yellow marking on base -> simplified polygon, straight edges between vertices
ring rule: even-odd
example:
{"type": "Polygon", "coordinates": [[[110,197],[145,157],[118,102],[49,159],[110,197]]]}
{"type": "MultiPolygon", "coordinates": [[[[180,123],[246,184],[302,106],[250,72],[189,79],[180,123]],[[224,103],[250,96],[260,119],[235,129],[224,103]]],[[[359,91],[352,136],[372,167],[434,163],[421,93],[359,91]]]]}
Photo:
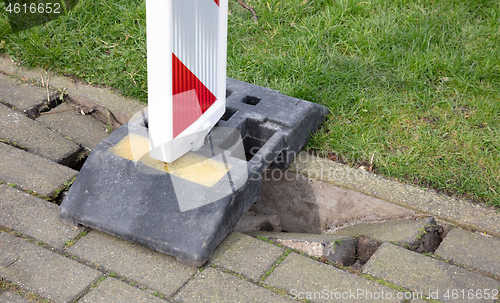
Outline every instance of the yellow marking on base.
{"type": "MultiPolygon", "coordinates": [[[[208,187],[213,187],[221,178],[225,176],[228,171],[224,163],[190,152],[184,155],[175,161],[169,164],[165,162],[154,159],[149,156],[149,139],[145,137],[135,134],[129,134],[114,146],[110,148],[110,152],[118,156],[135,162],[139,161],[150,167],[208,187]]],[[[229,169],[232,167],[229,164],[229,169]]]]}

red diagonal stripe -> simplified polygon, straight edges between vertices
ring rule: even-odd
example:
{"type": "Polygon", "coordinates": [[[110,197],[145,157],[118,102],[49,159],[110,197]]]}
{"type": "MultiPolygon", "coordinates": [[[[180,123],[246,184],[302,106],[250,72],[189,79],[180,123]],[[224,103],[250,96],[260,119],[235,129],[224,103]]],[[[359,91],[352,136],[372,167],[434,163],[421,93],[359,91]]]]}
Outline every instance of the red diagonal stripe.
{"type": "Polygon", "coordinates": [[[219,6],[219,0],[214,0],[217,5],[219,6]]]}
{"type": "Polygon", "coordinates": [[[216,101],[216,98],[196,76],[172,53],[172,84],[173,106],[173,136],[174,138],[188,127],[216,101]],[[190,100],[195,96],[192,94],[183,94],[182,97],[174,97],[178,94],[187,92],[195,89],[197,100],[190,100]]]}

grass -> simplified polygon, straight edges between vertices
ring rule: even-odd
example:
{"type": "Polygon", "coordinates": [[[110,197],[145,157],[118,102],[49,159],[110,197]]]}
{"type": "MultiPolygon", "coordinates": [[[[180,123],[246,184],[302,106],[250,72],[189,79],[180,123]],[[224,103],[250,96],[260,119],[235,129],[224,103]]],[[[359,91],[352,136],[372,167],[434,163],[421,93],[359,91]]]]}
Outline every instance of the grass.
{"type": "MultiPolygon", "coordinates": [[[[331,114],[323,127],[310,141],[307,148],[354,166],[372,166],[373,171],[393,179],[439,190],[446,193],[500,207],[500,3],[495,0],[426,0],[323,1],[319,0],[247,0],[259,16],[258,25],[254,24],[250,13],[234,0],[230,0],[228,39],[228,76],[278,90],[285,94],[327,106],[331,114]]],[[[110,86],[131,97],[147,102],[145,23],[145,3],[132,1],[80,0],[76,8],[68,15],[41,26],[13,34],[0,19],[0,50],[27,66],[36,66],[77,77],[92,84],[110,86]]]]}

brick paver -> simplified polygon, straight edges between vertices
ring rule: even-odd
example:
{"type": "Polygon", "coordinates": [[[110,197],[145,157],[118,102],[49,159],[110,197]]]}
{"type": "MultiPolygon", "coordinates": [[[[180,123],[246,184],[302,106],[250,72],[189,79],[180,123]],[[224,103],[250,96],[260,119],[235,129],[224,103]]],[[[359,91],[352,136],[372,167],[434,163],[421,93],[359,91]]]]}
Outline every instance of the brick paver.
{"type": "Polygon", "coordinates": [[[148,249],[144,247],[109,235],[98,231],[93,231],[79,240],[75,245],[68,249],[68,253],[76,255],[104,267],[111,272],[114,272],[145,285],[169,296],[175,292],[191,278],[196,271],[196,268],[186,266],[179,263],[173,258],[164,254],[148,249]]]}
{"type": "Polygon", "coordinates": [[[11,184],[14,184],[24,190],[35,192],[40,195],[46,197],[52,196],[57,188],[63,187],[65,182],[69,182],[76,176],[78,172],[65,166],[55,163],[51,161],[34,155],[25,151],[0,142],[0,181],[11,184]]]}
{"type": "Polygon", "coordinates": [[[67,240],[77,237],[83,230],[83,228],[76,228],[60,220],[59,215],[59,207],[53,203],[44,200],[5,185],[0,185],[0,225],[4,226],[22,233],[57,248],[63,248],[67,240]]]}
{"type": "Polygon", "coordinates": [[[47,89],[27,84],[15,79],[0,73],[0,102],[10,104],[8,105],[14,106],[21,111],[29,115],[37,111],[37,106],[47,100],[47,89]]]}
{"type": "Polygon", "coordinates": [[[164,303],[165,301],[158,298],[126,283],[110,277],[108,277],[89,292],[78,301],[80,303],[107,303],[111,302],[116,303],[132,303],[136,302],[147,303],[164,303]]]}
{"type": "Polygon", "coordinates": [[[271,244],[240,233],[234,232],[227,236],[214,252],[211,259],[211,263],[233,271],[255,281],[257,280],[269,270],[283,253],[284,249],[271,244]]]}
{"type": "Polygon", "coordinates": [[[440,256],[471,267],[482,270],[486,272],[500,276],[500,242],[498,239],[481,235],[473,234],[464,230],[456,229],[452,229],[436,251],[436,254],[440,256]]]}
{"type": "Polygon", "coordinates": [[[61,164],[70,164],[81,148],[73,142],[65,138],[59,133],[52,130],[48,129],[38,122],[28,118],[18,111],[11,109],[0,103],[0,139],[7,140],[27,148],[27,151],[31,153],[61,164]]]}
{"type": "Polygon", "coordinates": [[[108,134],[106,127],[103,123],[95,119],[89,115],[82,115],[77,113],[75,109],[65,103],[63,103],[50,111],[39,116],[36,120],[37,121],[51,129],[59,132],[63,135],[69,137],[74,141],[89,149],[92,149],[105,139],[108,134]]]}
{"type": "Polygon", "coordinates": [[[208,268],[197,274],[195,278],[184,287],[175,298],[176,301],[183,302],[294,302],[294,301],[263,288],[225,272],[218,269],[208,268]]]}
{"type": "MultiPolygon", "coordinates": [[[[287,290],[293,299],[307,299],[313,302],[372,302],[380,300],[384,302],[399,302],[402,300],[397,299],[398,292],[390,288],[365,279],[356,275],[345,272],[330,265],[321,263],[304,256],[294,253],[290,253],[283,261],[271,274],[265,281],[267,285],[287,290]],[[379,300],[375,300],[378,296],[379,300]]],[[[399,293],[401,297],[403,293],[399,293]]]]}
{"type": "Polygon", "coordinates": [[[416,292],[422,292],[426,296],[446,302],[493,302],[493,300],[484,300],[477,297],[467,298],[469,297],[462,298],[462,292],[458,293],[460,297],[452,297],[453,290],[462,291],[463,289],[466,296],[471,289],[474,293],[487,289],[495,289],[500,286],[500,281],[495,280],[434,259],[426,256],[394,245],[389,243],[384,243],[376,252],[365,266],[363,272],[396,284],[416,292]]]}
{"type": "Polygon", "coordinates": [[[99,271],[90,268],[70,259],[49,251],[48,250],[6,233],[2,232],[0,235],[0,276],[19,285],[19,286],[49,299],[54,302],[71,302],[94,282],[98,279],[101,274],[99,271]]]}

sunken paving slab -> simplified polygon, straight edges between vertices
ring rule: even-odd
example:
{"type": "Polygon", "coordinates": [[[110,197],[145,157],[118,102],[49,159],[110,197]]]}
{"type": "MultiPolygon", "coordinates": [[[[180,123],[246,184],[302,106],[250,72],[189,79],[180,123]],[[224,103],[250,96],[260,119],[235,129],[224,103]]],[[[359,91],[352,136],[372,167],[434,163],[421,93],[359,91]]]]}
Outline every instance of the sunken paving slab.
{"type": "Polygon", "coordinates": [[[400,302],[405,295],[390,288],[349,273],[327,264],[321,263],[312,259],[295,253],[290,253],[270,275],[265,281],[265,284],[271,286],[287,290],[292,299],[305,299],[315,302],[330,302],[334,301],[349,302],[372,302],[380,300],[386,302],[400,302]]]}
{"type": "Polygon", "coordinates": [[[23,190],[32,191],[44,197],[52,197],[55,193],[56,189],[63,187],[65,182],[70,182],[79,172],[65,166],[61,165],[6,144],[0,142],[0,181],[16,185],[23,190]]]}
{"type": "Polygon", "coordinates": [[[452,229],[435,253],[440,256],[458,263],[478,269],[495,275],[500,276],[500,240],[495,238],[471,233],[467,231],[458,229],[452,229]]]}
{"type": "Polygon", "coordinates": [[[85,266],[77,262],[65,257],[6,233],[2,232],[0,235],[0,276],[20,286],[20,287],[33,292],[49,299],[54,302],[72,302],[102,275],[100,272],[85,266]]]}
{"type": "Polygon", "coordinates": [[[365,266],[363,272],[377,277],[419,293],[431,299],[437,299],[447,302],[493,302],[493,299],[487,300],[479,298],[476,294],[480,292],[484,297],[485,289],[494,290],[500,287],[500,281],[489,278],[437,260],[426,256],[394,245],[389,243],[384,243],[376,252],[365,266]],[[454,298],[454,290],[459,293],[454,298]],[[468,297],[469,291],[475,295],[468,297]]]}
{"type": "Polygon", "coordinates": [[[175,300],[179,302],[295,302],[287,298],[276,294],[271,291],[228,273],[226,273],[214,268],[207,268],[197,274],[195,278],[191,281],[176,295],[175,300]]]}
{"type": "Polygon", "coordinates": [[[279,213],[282,229],[290,232],[319,234],[328,227],[364,221],[378,221],[396,218],[410,217],[413,213],[407,209],[351,190],[347,190],[325,182],[320,182],[292,172],[288,170],[284,171],[274,168],[270,168],[263,174],[262,197],[250,210],[258,214],[272,214],[279,213]]]}
{"type": "Polygon", "coordinates": [[[38,113],[38,106],[47,100],[47,89],[30,85],[0,73],[0,103],[8,104],[14,107],[28,115],[32,115],[38,113]]]}
{"type": "Polygon", "coordinates": [[[109,277],[102,281],[88,293],[81,298],[78,302],[89,303],[99,303],[120,302],[127,303],[131,302],[152,303],[160,303],[164,301],[150,294],[128,284],[113,278],[109,277]]]}
{"type": "Polygon", "coordinates": [[[483,204],[474,203],[440,194],[433,190],[425,189],[388,179],[384,177],[329,160],[312,155],[305,152],[300,152],[290,166],[289,171],[301,174],[310,178],[368,195],[415,211],[431,215],[439,219],[462,227],[480,231],[496,237],[500,239],[500,217],[496,211],[483,204]]]}
{"type": "Polygon", "coordinates": [[[404,245],[413,250],[430,252],[435,250],[438,246],[441,240],[438,231],[437,224],[433,218],[430,217],[425,219],[412,219],[394,220],[381,222],[361,223],[342,228],[334,232],[335,235],[355,237],[357,235],[362,235],[370,237],[381,242],[393,242],[404,245]]]}
{"type": "Polygon", "coordinates": [[[68,253],[81,257],[105,268],[109,271],[113,272],[156,290],[166,295],[171,296],[195,274],[196,268],[189,267],[176,262],[174,258],[133,243],[126,241],[98,231],[92,231],[82,238],[74,245],[67,250],[68,253]]]}
{"type": "Polygon", "coordinates": [[[49,128],[57,131],[83,146],[91,150],[107,137],[108,132],[104,124],[89,115],[82,115],[77,113],[75,109],[70,106],[66,103],[63,103],[50,111],[42,114],[35,120],[49,128]]]}
{"type": "Polygon", "coordinates": [[[30,301],[24,297],[12,292],[6,292],[1,294],[0,295],[0,303],[30,303],[30,301]]]}
{"type": "Polygon", "coordinates": [[[77,154],[82,149],[78,145],[62,136],[58,132],[48,129],[38,122],[31,120],[21,113],[6,106],[0,103],[0,138],[16,144],[25,148],[31,153],[61,164],[68,165],[75,159],[77,154]]]}
{"type": "Polygon", "coordinates": [[[284,253],[284,249],[274,245],[237,232],[234,232],[226,237],[213,254],[211,260],[212,264],[228,269],[244,276],[254,281],[256,281],[268,271],[275,263],[278,258],[284,253]]]}
{"type": "Polygon", "coordinates": [[[83,228],[77,228],[59,219],[59,207],[55,204],[36,197],[5,185],[0,185],[0,225],[17,231],[34,238],[56,248],[63,248],[68,240],[73,239],[79,235],[83,230],[83,228]]]}
{"type": "Polygon", "coordinates": [[[284,246],[291,249],[296,249],[310,256],[319,257],[326,257],[329,261],[339,263],[345,266],[349,266],[354,264],[356,260],[356,243],[354,238],[345,236],[339,236],[328,234],[316,234],[294,233],[268,232],[252,232],[248,234],[255,237],[264,237],[272,241],[277,244],[284,246]]]}

